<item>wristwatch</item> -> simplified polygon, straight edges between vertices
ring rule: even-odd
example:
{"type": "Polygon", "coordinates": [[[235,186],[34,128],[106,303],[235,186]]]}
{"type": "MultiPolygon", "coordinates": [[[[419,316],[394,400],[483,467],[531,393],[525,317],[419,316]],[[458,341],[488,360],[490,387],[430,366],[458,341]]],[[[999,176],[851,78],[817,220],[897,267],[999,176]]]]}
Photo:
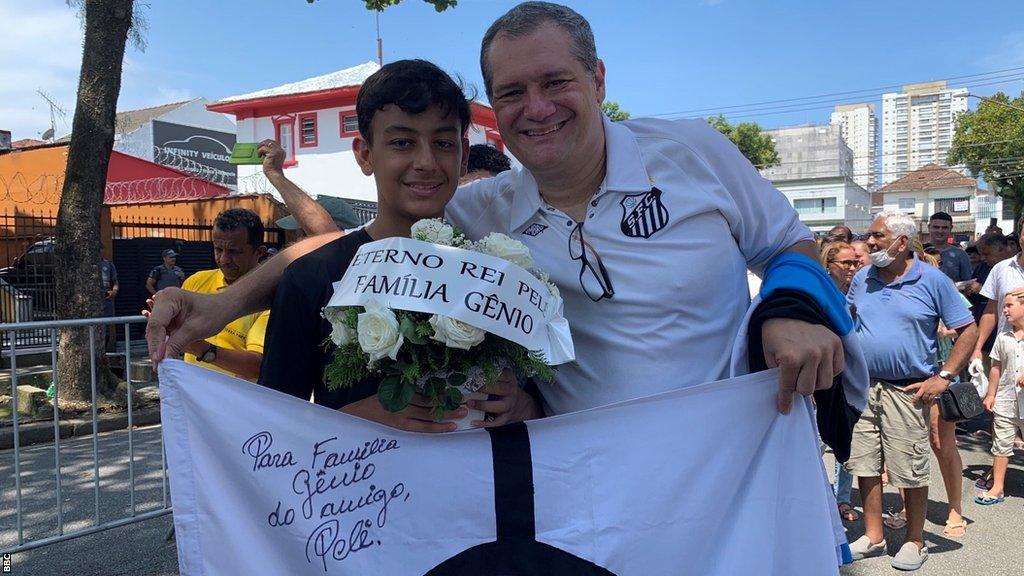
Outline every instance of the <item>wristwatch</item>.
{"type": "Polygon", "coordinates": [[[207,350],[197,359],[205,363],[212,363],[216,361],[217,355],[217,346],[212,344],[211,344],[207,350]]]}
{"type": "Polygon", "coordinates": [[[939,377],[948,381],[952,381],[953,380],[955,376],[952,372],[945,370],[941,370],[938,374],[939,377]]]}

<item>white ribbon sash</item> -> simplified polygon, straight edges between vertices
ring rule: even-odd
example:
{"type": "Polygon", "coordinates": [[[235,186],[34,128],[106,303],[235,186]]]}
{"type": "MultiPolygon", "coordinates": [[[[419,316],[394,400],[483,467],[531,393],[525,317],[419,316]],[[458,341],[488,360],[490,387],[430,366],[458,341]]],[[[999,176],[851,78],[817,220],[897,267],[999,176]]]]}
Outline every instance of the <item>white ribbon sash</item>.
{"type": "Polygon", "coordinates": [[[327,307],[362,306],[374,299],[388,308],[444,315],[543,353],[549,364],[556,365],[574,360],[574,351],[568,324],[562,315],[562,299],[552,294],[544,283],[522,268],[503,259],[471,251],[397,237],[368,243],[360,248],[342,279],[334,284],[334,293],[327,307]]]}

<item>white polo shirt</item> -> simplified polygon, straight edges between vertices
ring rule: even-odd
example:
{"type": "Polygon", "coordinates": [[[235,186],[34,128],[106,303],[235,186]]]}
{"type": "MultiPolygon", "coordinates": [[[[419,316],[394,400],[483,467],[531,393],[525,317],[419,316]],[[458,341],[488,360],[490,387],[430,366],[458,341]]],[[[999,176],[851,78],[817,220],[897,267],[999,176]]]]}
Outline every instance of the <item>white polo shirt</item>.
{"type": "Polygon", "coordinates": [[[998,321],[996,330],[998,334],[1006,331],[1009,326],[1002,311],[1004,296],[1013,290],[1024,287],[1024,270],[1018,261],[1019,257],[1015,256],[999,262],[992,268],[980,292],[982,296],[995,301],[997,306],[995,313],[998,321]]]}
{"type": "Polygon", "coordinates": [[[813,238],[785,197],[757,172],[730,141],[701,120],[677,121],[642,119],[613,123],[605,119],[607,162],[605,180],[591,202],[582,230],[584,237],[601,257],[614,289],[614,297],[593,302],[580,286],[581,262],[570,257],[569,240],[576,221],[543,201],[531,172],[519,168],[459,188],[447,209],[447,217],[473,239],[494,231],[506,233],[526,243],[539,267],[548,272],[561,291],[575,346],[577,361],[557,367],[555,383],[541,386],[548,413],[564,413],[658,393],[726,377],[734,338],[749,304],[747,268],[760,272],[770,259],[799,241],[813,238]]]}

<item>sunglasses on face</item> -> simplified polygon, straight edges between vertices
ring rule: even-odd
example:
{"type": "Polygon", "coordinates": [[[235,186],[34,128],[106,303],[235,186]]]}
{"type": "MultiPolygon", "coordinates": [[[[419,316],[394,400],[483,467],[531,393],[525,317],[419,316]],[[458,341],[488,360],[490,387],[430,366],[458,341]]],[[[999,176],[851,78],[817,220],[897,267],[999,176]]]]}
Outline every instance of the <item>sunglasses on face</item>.
{"type": "Polygon", "coordinates": [[[847,259],[845,260],[829,260],[829,264],[837,264],[843,267],[850,268],[856,268],[859,262],[855,259],[847,259]]]}

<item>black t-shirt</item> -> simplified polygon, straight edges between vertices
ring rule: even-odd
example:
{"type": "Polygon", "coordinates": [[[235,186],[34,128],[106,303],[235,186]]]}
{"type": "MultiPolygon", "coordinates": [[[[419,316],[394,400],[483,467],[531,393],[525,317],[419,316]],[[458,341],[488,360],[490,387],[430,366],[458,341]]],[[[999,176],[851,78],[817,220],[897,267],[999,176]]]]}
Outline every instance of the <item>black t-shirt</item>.
{"type": "Polygon", "coordinates": [[[364,244],[374,240],[363,230],[359,230],[329,243],[299,258],[287,267],[276,290],[266,334],[259,384],[307,400],[312,396],[317,404],[335,409],[376,394],[378,380],[370,379],[356,383],[353,387],[329,390],[324,380],[324,369],[329,363],[336,348],[329,340],[331,329],[329,322],[321,317],[321,310],[329,301],[333,293],[332,284],[342,278],[358,249],[364,244]]]}
{"type": "MultiPolygon", "coordinates": [[[[967,297],[971,304],[970,310],[976,322],[980,322],[981,316],[989,301],[989,299],[979,294],[973,294],[967,297]]],[[[991,267],[983,261],[975,266],[972,273],[972,277],[983,286],[991,271],[991,267]]],[[[994,329],[987,340],[982,347],[982,351],[986,353],[990,352],[994,343],[998,330],[994,329]]],[[[997,311],[997,316],[1000,312],[1001,311],[997,311]]]]}

